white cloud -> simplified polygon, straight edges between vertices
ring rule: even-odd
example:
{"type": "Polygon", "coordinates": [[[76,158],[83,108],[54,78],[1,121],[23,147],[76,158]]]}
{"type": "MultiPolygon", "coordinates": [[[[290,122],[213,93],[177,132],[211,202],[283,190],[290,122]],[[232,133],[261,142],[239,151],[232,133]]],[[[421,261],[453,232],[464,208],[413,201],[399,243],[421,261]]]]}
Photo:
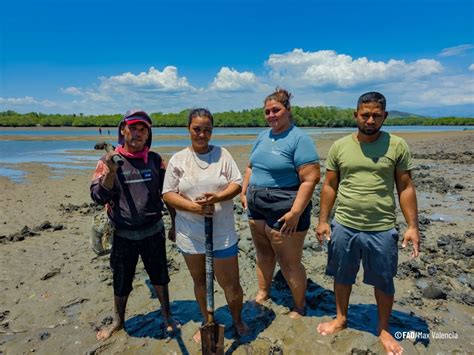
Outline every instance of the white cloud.
{"type": "Polygon", "coordinates": [[[448,76],[436,79],[436,82],[429,81],[414,83],[409,87],[406,86],[397,88],[399,93],[398,103],[412,107],[421,106],[442,106],[465,105],[474,104],[474,78],[469,75],[458,75],[456,76],[448,76]]]}
{"type": "Polygon", "coordinates": [[[78,111],[82,106],[82,111],[103,112],[120,112],[124,110],[124,107],[146,107],[155,106],[158,101],[162,109],[169,111],[175,110],[175,105],[172,110],[165,108],[171,104],[176,105],[176,100],[185,95],[190,95],[198,90],[189,84],[187,78],[179,76],[177,68],[173,66],[169,66],[160,71],[151,66],[147,72],[142,72],[135,74],[129,72],[109,77],[100,77],[98,85],[92,86],[88,88],[81,88],[72,86],[60,90],[66,94],[76,96],[78,99],[73,101],[71,107],[78,111]]]}
{"type": "Polygon", "coordinates": [[[16,98],[6,98],[0,97],[0,104],[4,105],[15,106],[25,106],[36,105],[51,108],[51,107],[55,107],[57,105],[55,103],[49,100],[38,100],[34,98],[29,96],[24,96],[26,97],[16,98]]]}
{"type": "Polygon", "coordinates": [[[152,67],[146,72],[142,72],[136,75],[129,72],[117,76],[105,77],[100,77],[101,83],[99,89],[100,91],[111,92],[122,92],[126,91],[139,92],[179,92],[193,90],[195,89],[188,83],[187,77],[179,77],[177,68],[173,66],[166,66],[162,72],[152,67]]]}
{"type": "Polygon", "coordinates": [[[222,67],[218,73],[210,87],[211,90],[226,91],[244,91],[253,90],[258,83],[258,79],[254,73],[246,71],[240,72],[232,68],[222,67]]]}
{"type": "Polygon", "coordinates": [[[276,82],[285,82],[295,86],[308,86],[312,87],[333,86],[341,88],[348,88],[367,83],[380,83],[403,79],[414,79],[442,72],[443,68],[438,61],[430,59],[422,59],[409,63],[402,60],[396,60],[392,59],[387,62],[376,62],[363,57],[355,59],[345,54],[339,54],[331,50],[323,50],[315,52],[305,52],[301,49],[294,49],[293,51],[282,54],[272,54],[265,63],[270,69],[270,75],[276,82]]]}
{"type": "Polygon", "coordinates": [[[66,94],[77,96],[82,98],[82,100],[75,102],[81,102],[85,103],[89,101],[96,102],[104,102],[113,100],[112,98],[100,92],[98,92],[90,90],[83,90],[79,88],[75,87],[69,87],[64,89],[62,87],[61,91],[66,94]]]}
{"type": "Polygon", "coordinates": [[[83,96],[84,94],[79,88],[75,87],[70,87],[66,88],[61,88],[61,91],[64,93],[73,95],[78,96],[83,96]]]}
{"type": "Polygon", "coordinates": [[[470,44],[462,44],[464,45],[459,45],[454,47],[444,48],[439,55],[439,56],[443,57],[456,56],[463,54],[465,52],[470,50],[474,48],[474,45],[470,44]]]}
{"type": "Polygon", "coordinates": [[[124,112],[129,107],[140,107],[150,112],[177,112],[190,107],[208,107],[212,112],[253,108],[261,106],[264,97],[273,91],[276,86],[282,86],[294,94],[293,105],[308,106],[326,105],[341,107],[353,107],[360,94],[367,91],[379,91],[387,96],[389,109],[407,110],[414,113],[424,113],[418,108],[433,108],[434,113],[441,109],[448,114],[458,106],[474,104],[474,64],[464,68],[464,74],[453,75],[453,67],[444,68],[438,61],[430,58],[408,62],[397,59],[378,61],[365,57],[356,58],[330,50],[306,52],[301,49],[295,49],[291,52],[271,54],[265,64],[267,70],[258,75],[250,71],[240,71],[223,65],[215,75],[210,85],[202,83],[193,87],[185,76],[180,76],[176,67],[169,66],[160,71],[152,67],[145,71],[137,73],[121,73],[111,76],[98,78],[96,82],[83,87],[73,86],[59,89],[65,98],[54,102],[46,100],[41,101],[31,96],[15,98],[0,98],[2,109],[18,109],[24,112],[37,111],[56,113],[82,113],[92,114],[124,112]]]}

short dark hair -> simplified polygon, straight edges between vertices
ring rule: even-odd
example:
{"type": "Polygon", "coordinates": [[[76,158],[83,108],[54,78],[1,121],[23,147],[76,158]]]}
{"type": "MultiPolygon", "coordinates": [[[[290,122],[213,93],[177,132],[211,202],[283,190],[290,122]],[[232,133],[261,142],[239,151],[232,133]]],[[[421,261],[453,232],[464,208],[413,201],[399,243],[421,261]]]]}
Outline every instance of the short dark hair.
{"type": "Polygon", "coordinates": [[[198,117],[209,118],[211,122],[212,126],[214,121],[213,116],[210,111],[204,108],[198,108],[190,110],[188,117],[188,125],[187,123],[188,129],[190,126],[193,118],[198,117]]]}
{"type": "Polygon", "coordinates": [[[380,104],[383,110],[385,111],[386,107],[386,98],[381,93],[377,92],[367,92],[360,96],[357,103],[357,109],[359,109],[362,104],[369,103],[376,103],[380,104]]]}

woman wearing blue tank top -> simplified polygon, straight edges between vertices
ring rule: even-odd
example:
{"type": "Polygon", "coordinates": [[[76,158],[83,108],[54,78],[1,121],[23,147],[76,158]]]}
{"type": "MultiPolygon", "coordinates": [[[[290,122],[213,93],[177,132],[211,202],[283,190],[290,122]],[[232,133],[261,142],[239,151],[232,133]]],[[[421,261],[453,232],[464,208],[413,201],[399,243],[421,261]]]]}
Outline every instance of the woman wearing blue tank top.
{"type": "Polygon", "coordinates": [[[243,182],[241,197],[243,207],[247,210],[251,232],[257,255],[257,264],[258,292],[255,299],[256,303],[262,303],[270,297],[270,287],[277,260],[293,295],[294,305],[289,317],[298,318],[305,314],[306,271],[301,262],[304,240],[310,225],[311,199],[314,189],[320,178],[319,158],[312,140],[307,134],[293,124],[290,101],[291,95],[286,90],[277,88],[275,92],[266,97],[264,104],[264,112],[266,120],[270,127],[259,135],[253,147],[243,182]]]}

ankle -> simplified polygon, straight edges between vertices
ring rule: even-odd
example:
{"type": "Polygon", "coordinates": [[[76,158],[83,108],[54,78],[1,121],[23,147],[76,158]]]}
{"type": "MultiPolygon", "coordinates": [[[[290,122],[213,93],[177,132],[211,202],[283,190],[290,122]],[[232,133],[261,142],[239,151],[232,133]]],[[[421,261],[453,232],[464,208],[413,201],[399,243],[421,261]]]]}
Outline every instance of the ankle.
{"type": "Polygon", "coordinates": [[[337,322],[343,325],[347,325],[347,316],[345,315],[337,315],[335,319],[337,322]]]}
{"type": "Polygon", "coordinates": [[[112,329],[113,328],[119,329],[124,328],[124,322],[119,320],[114,320],[111,325],[112,329]]]}
{"type": "Polygon", "coordinates": [[[269,292],[260,289],[259,291],[258,289],[255,299],[258,301],[265,301],[269,299],[270,297],[270,296],[269,292]]]}
{"type": "Polygon", "coordinates": [[[307,308],[306,310],[306,305],[304,305],[300,307],[294,306],[291,311],[294,312],[295,312],[303,316],[307,315],[306,314],[307,308]]]}

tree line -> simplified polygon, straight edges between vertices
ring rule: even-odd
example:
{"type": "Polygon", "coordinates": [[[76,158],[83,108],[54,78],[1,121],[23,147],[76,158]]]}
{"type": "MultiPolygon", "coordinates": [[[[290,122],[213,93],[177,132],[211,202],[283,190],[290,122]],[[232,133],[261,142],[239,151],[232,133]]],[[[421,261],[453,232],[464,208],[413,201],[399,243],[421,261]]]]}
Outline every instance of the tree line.
{"type": "MultiPolygon", "coordinates": [[[[46,114],[34,112],[22,114],[10,110],[0,112],[0,126],[7,127],[31,127],[35,126],[50,127],[116,127],[122,118],[121,114],[106,115],[62,114],[46,114]]],[[[353,117],[353,109],[342,109],[328,106],[308,107],[293,106],[292,111],[293,118],[297,126],[324,127],[351,127],[356,125],[353,117]]],[[[248,110],[219,112],[214,114],[214,127],[263,127],[266,125],[262,108],[248,110]]],[[[455,125],[470,126],[474,125],[474,118],[448,117],[437,118],[417,117],[390,118],[384,124],[389,125],[421,125],[425,126],[436,125],[455,125]]],[[[153,126],[160,127],[183,127],[187,125],[188,110],[184,110],[178,113],[152,113],[153,126]]]]}

